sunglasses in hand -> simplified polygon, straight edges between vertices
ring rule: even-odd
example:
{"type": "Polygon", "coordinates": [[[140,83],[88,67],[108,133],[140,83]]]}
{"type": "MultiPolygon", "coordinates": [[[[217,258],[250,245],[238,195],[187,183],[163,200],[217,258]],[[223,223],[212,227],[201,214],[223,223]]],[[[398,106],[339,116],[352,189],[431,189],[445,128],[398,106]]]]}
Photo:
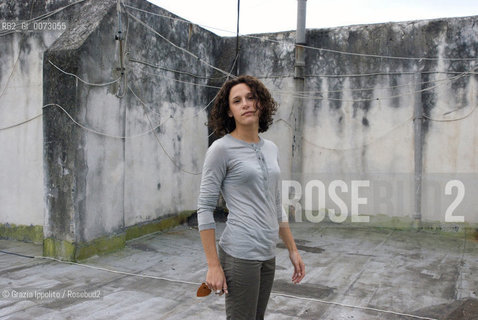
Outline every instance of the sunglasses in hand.
{"type": "MultiPolygon", "coordinates": [[[[212,291],[207,285],[207,284],[203,282],[200,286],[197,291],[197,297],[204,297],[209,295],[212,291]]],[[[219,290],[214,293],[216,294],[220,294],[224,291],[221,290],[219,290]]]]}

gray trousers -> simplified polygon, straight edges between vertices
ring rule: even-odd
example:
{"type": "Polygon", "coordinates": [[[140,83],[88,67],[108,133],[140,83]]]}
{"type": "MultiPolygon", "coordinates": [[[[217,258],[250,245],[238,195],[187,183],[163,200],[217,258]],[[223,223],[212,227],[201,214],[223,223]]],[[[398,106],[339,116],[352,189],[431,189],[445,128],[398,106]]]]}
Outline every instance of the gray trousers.
{"type": "Polygon", "coordinates": [[[228,291],[225,298],[226,314],[228,320],[255,320],[263,319],[268,302],[273,283],[275,271],[275,258],[266,261],[238,259],[229,255],[219,246],[219,259],[225,274],[228,291]]]}

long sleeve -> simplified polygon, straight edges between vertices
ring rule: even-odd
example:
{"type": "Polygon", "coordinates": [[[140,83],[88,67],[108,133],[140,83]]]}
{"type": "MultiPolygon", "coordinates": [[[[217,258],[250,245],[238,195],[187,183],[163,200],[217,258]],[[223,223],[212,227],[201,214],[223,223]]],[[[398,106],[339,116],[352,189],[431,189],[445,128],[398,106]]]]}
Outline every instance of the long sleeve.
{"type": "Polygon", "coordinates": [[[207,151],[204,163],[198,201],[198,221],[199,231],[215,229],[216,225],[213,214],[219,195],[223,195],[228,211],[227,221],[218,243],[227,253],[236,258],[252,260],[267,260],[274,257],[276,245],[279,240],[279,221],[283,220],[280,192],[280,170],[277,160],[277,147],[273,142],[260,138],[259,143],[249,143],[235,138],[228,134],[214,142],[207,151]]]}
{"type": "MultiPolygon", "coordinates": [[[[288,216],[282,204],[282,180],[280,176],[279,176],[277,180],[276,192],[276,196],[275,200],[277,217],[279,223],[284,222],[288,222],[288,216]]],[[[279,156],[277,156],[277,162],[279,166],[279,156]]]]}
{"type": "Polygon", "coordinates": [[[213,213],[216,207],[222,184],[227,172],[227,167],[226,152],[219,144],[213,143],[209,148],[206,154],[202,174],[199,197],[197,207],[198,226],[199,230],[215,229],[215,223],[213,213]]]}

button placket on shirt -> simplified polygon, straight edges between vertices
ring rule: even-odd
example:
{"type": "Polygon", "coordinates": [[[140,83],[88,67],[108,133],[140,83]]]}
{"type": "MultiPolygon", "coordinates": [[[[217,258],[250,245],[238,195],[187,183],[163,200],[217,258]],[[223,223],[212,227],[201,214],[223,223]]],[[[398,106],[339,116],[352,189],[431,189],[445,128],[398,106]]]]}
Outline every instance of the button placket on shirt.
{"type": "Polygon", "coordinates": [[[262,178],[264,185],[264,190],[267,190],[268,182],[268,172],[267,167],[265,162],[265,158],[261,150],[257,145],[253,145],[253,148],[256,154],[256,156],[259,162],[262,173],[262,178]]]}

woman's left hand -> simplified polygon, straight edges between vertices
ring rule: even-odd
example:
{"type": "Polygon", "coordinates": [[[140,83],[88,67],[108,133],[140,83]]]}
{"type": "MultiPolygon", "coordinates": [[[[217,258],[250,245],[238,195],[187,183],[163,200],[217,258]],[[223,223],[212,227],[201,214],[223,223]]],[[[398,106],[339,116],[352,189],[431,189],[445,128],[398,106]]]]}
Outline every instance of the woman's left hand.
{"type": "Polygon", "coordinates": [[[294,272],[292,278],[292,282],[296,284],[298,283],[304,278],[305,274],[305,265],[298,251],[291,251],[289,255],[291,262],[294,267],[294,272]]]}

